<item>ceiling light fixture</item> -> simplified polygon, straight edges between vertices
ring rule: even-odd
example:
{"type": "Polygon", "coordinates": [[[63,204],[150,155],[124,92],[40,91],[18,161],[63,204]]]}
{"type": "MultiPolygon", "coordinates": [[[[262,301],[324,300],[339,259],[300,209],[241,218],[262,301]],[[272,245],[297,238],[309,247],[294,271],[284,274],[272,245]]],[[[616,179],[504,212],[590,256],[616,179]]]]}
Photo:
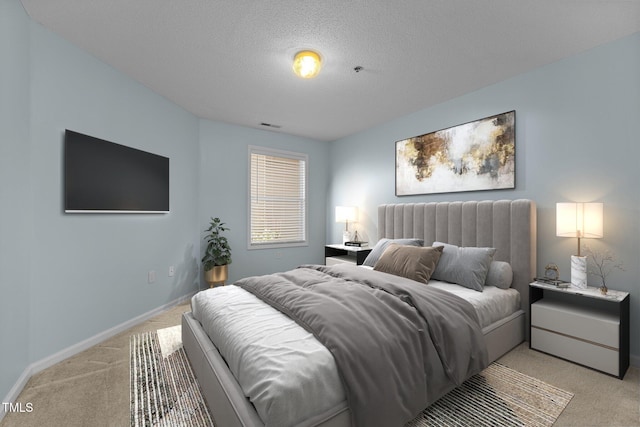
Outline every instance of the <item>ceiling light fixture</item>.
{"type": "Polygon", "coordinates": [[[295,55],[293,63],[293,70],[299,77],[307,79],[317,76],[321,68],[321,59],[318,53],[308,50],[304,51],[300,51],[295,55]]]}

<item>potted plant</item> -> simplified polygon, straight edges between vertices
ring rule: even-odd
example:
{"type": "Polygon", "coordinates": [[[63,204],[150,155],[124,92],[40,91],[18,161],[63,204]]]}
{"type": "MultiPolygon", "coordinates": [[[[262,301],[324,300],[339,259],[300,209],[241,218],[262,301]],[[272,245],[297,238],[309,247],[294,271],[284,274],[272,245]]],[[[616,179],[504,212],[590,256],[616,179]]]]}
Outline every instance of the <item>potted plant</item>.
{"type": "Polygon", "coordinates": [[[202,261],[205,274],[205,279],[212,287],[217,284],[224,283],[228,277],[228,265],[232,262],[231,257],[231,249],[228,243],[227,238],[222,235],[223,232],[229,230],[219,218],[212,218],[210,224],[209,228],[204,231],[208,232],[205,238],[207,245],[202,261]]]}

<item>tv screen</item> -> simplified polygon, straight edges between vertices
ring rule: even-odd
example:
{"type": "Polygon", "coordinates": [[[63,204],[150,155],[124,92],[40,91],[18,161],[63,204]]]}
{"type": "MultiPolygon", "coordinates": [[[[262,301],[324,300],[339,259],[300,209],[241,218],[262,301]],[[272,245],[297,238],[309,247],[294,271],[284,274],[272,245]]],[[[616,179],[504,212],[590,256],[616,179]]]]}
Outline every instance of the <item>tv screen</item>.
{"type": "Polygon", "coordinates": [[[119,212],[136,213],[169,212],[169,158],[142,151],[72,131],[66,130],[65,135],[64,158],[65,212],[74,213],[101,213],[119,212]]]}

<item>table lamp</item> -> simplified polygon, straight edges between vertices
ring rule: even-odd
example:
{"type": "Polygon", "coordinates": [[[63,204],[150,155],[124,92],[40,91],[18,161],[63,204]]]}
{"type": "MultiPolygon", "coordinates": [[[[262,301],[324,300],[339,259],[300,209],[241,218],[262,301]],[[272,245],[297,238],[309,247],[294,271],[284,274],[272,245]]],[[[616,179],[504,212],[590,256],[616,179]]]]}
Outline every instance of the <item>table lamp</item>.
{"type": "Polygon", "coordinates": [[[343,244],[351,240],[351,236],[349,232],[348,227],[349,221],[354,222],[357,220],[357,207],[349,206],[337,206],[335,210],[336,223],[345,223],[345,230],[343,233],[343,244]]]}
{"type": "Polygon", "coordinates": [[[557,203],[556,208],[556,236],[561,237],[572,237],[577,238],[577,255],[571,255],[571,284],[575,287],[583,289],[587,287],[587,257],[579,255],[581,246],[580,241],[581,238],[603,238],[603,203],[557,203]]]}

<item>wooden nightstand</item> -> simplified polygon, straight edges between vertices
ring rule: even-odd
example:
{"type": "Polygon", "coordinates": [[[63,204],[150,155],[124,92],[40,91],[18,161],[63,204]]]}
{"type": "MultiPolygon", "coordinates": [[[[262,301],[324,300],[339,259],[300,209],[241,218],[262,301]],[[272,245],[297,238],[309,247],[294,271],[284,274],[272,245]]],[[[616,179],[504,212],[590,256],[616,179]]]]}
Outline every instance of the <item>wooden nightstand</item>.
{"type": "Polygon", "coordinates": [[[358,265],[362,264],[371,251],[372,249],[368,247],[347,246],[340,244],[330,244],[325,246],[325,265],[331,265],[341,263],[350,263],[358,265]]]}
{"type": "Polygon", "coordinates": [[[609,290],[608,294],[603,296],[598,288],[579,289],[574,287],[560,288],[535,281],[529,285],[530,300],[530,348],[544,352],[623,379],[629,365],[630,341],[630,298],[627,292],[609,290]]]}

